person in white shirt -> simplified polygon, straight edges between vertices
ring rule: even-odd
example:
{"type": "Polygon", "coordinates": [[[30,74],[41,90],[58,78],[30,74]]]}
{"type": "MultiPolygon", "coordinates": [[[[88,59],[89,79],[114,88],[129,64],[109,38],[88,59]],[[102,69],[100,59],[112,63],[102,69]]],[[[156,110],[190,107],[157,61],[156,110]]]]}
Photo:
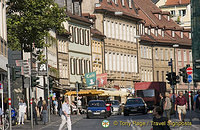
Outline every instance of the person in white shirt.
{"type": "Polygon", "coordinates": [[[62,121],[60,125],[59,130],[62,130],[65,124],[67,123],[67,126],[68,130],[71,130],[71,121],[70,114],[71,114],[70,110],[70,106],[69,101],[67,97],[65,97],[65,100],[63,104],[62,105],[62,113],[61,117],[62,121]]]}
{"type": "Polygon", "coordinates": [[[21,121],[22,123],[23,125],[24,123],[24,116],[26,112],[26,106],[27,108],[26,104],[23,99],[21,99],[19,105],[19,120],[18,124],[19,126],[21,121]]]}

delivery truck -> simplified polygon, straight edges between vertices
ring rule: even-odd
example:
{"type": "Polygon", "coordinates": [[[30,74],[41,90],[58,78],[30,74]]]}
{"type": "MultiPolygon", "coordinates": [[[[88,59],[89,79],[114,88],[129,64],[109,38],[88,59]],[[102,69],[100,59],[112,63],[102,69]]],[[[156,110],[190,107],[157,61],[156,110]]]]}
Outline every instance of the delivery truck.
{"type": "Polygon", "coordinates": [[[159,98],[160,93],[165,93],[166,91],[166,83],[164,82],[137,82],[139,83],[135,83],[134,89],[135,87],[136,96],[139,97],[143,98],[143,99],[147,105],[148,107],[148,109],[152,110],[154,106],[155,105],[159,105],[160,100],[160,96],[159,98]]]}

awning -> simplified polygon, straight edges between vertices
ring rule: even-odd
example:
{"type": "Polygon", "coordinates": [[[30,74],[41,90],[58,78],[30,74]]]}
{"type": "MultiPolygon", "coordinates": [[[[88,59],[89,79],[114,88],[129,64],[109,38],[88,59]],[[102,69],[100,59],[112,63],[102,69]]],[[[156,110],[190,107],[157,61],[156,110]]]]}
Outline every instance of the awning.
{"type": "MultiPolygon", "coordinates": [[[[78,92],[78,96],[79,95],[94,95],[103,94],[104,92],[105,91],[97,90],[81,90],[78,92]]],[[[72,95],[76,95],[77,93],[76,91],[69,91],[65,93],[65,95],[72,96],[72,95]]]]}
{"type": "Polygon", "coordinates": [[[127,96],[129,93],[122,91],[106,91],[105,89],[104,93],[103,93],[98,96],[121,96],[119,97],[127,96]]]}

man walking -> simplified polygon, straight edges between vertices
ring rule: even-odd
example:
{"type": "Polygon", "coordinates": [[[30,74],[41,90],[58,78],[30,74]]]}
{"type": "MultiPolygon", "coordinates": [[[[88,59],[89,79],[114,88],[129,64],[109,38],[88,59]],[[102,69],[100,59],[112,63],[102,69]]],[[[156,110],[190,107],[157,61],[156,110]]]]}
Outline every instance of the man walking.
{"type": "Polygon", "coordinates": [[[19,105],[19,120],[18,124],[19,126],[21,121],[22,123],[23,125],[24,123],[24,116],[26,112],[26,106],[27,108],[26,104],[23,99],[21,99],[19,105]]]}
{"type": "Polygon", "coordinates": [[[62,121],[60,125],[59,130],[62,130],[65,124],[67,123],[67,126],[68,130],[71,130],[71,124],[70,113],[71,115],[70,110],[70,106],[69,101],[67,97],[65,97],[65,100],[63,104],[62,105],[62,113],[61,117],[62,121]]]}
{"type": "MultiPolygon", "coordinates": [[[[39,113],[40,113],[41,113],[42,101],[43,103],[43,101],[41,96],[40,99],[38,103],[39,113]]],[[[40,116],[41,121],[42,119],[42,115],[40,114],[40,116]]]]}
{"type": "Polygon", "coordinates": [[[187,101],[185,97],[183,96],[183,92],[181,91],[179,91],[179,95],[176,99],[175,104],[175,112],[176,110],[176,106],[177,108],[178,113],[179,117],[179,120],[184,122],[185,116],[186,115],[187,101]],[[183,118],[181,118],[181,113],[183,113],[183,118]]]}
{"type": "Polygon", "coordinates": [[[34,98],[32,98],[32,106],[33,112],[33,116],[35,119],[35,124],[38,125],[37,118],[37,107],[36,102],[34,98]]]}

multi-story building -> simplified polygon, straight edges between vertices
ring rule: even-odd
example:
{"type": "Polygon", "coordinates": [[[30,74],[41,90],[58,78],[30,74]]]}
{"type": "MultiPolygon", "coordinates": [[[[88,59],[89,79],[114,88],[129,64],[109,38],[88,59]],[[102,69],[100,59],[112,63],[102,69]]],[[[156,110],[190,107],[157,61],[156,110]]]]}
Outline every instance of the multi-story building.
{"type": "Polygon", "coordinates": [[[7,32],[6,17],[6,2],[7,1],[3,0],[1,1],[0,2],[0,60],[1,58],[0,65],[0,82],[3,83],[4,85],[5,89],[6,90],[7,90],[5,86],[7,84],[4,84],[5,83],[5,79],[7,78],[5,78],[7,74],[6,73],[7,71],[6,64],[8,64],[8,55],[7,40],[7,32]]]}
{"type": "Polygon", "coordinates": [[[138,22],[142,21],[138,16],[137,12],[134,5],[133,1],[128,2],[124,0],[120,1],[102,0],[103,1],[97,0],[98,1],[89,0],[85,0],[83,3],[83,13],[94,13],[97,18],[94,26],[106,36],[105,43],[105,72],[108,73],[108,83],[107,87],[114,87],[114,86],[130,88],[134,86],[134,82],[140,81],[139,72],[139,62],[138,58],[139,56],[138,51],[139,45],[137,41],[137,36],[138,22]]]}
{"type": "Polygon", "coordinates": [[[190,28],[191,26],[191,9],[190,0],[151,0],[163,11],[169,11],[170,13],[170,17],[181,26],[185,28],[190,28]]]}
{"type": "MultiPolygon", "coordinates": [[[[135,0],[135,4],[139,14],[144,21],[144,24],[141,25],[143,29],[140,33],[141,37],[140,42],[141,69],[141,81],[166,81],[166,73],[171,71],[169,64],[170,59],[174,60],[173,61],[173,72],[174,70],[178,76],[179,69],[185,66],[192,63],[191,42],[191,33],[188,29],[184,29],[171,20],[169,12],[162,11],[154,4],[149,0],[145,0],[141,1],[139,0],[135,0]]],[[[178,89],[183,89],[183,82],[178,87],[178,89]]],[[[168,89],[170,89],[169,87],[168,85],[168,89]]]]}

